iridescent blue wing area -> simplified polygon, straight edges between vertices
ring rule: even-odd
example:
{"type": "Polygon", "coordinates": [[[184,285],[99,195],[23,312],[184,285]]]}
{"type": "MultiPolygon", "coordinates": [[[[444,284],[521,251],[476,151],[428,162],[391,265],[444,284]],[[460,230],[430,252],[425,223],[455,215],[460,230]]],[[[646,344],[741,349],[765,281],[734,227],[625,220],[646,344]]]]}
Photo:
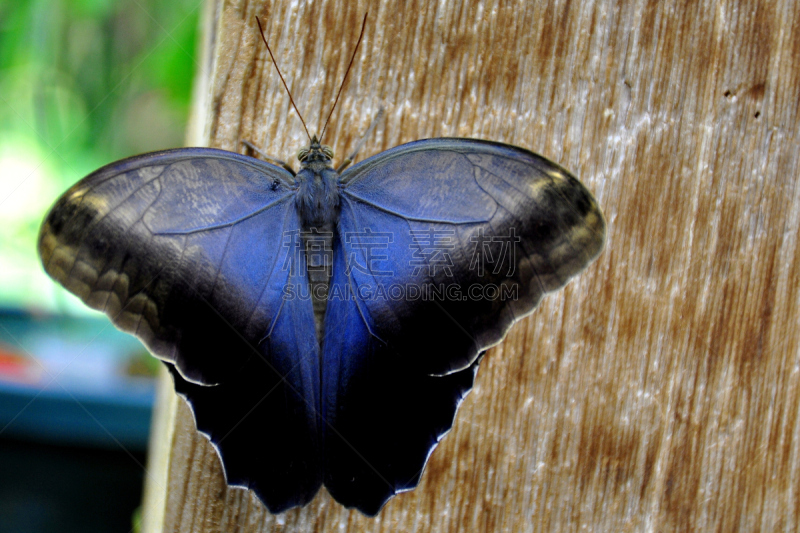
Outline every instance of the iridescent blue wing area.
{"type": "Polygon", "coordinates": [[[535,308],[544,293],[558,289],[587,266],[600,253],[605,241],[605,219],[591,194],[565,169],[524,149],[496,143],[464,139],[431,139],[403,145],[368,159],[343,173],[338,251],[330,290],[323,345],[324,483],[338,501],[374,515],[392,494],[415,487],[430,452],[451,426],[457,406],[471,386],[481,352],[500,341],[510,326],[535,308]]]}
{"type": "MultiPolygon", "coordinates": [[[[407,354],[372,334],[373,320],[362,302],[357,301],[356,289],[347,272],[343,247],[339,246],[335,250],[332,286],[354,291],[347,296],[329,298],[325,322],[326,332],[323,344],[323,401],[322,414],[325,456],[323,481],[331,495],[339,502],[371,516],[377,514],[388,499],[398,492],[414,488],[418,483],[427,459],[437,442],[452,425],[457,407],[472,386],[480,357],[465,369],[443,376],[432,376],[407,360],[407,354]]],[[[416,337],[419,350],[426,351],[427,339],[416,337]]]]}
{"type": "Polygon", "coordinates": [[[46,271],[91,307],[105,312],[120,329],[137,335],[172,370],[177,390],[191,402],[199,430],[207,433],[221,456],[229,484],[253,487],[273,512],[309,502],[321,484],[317,407],[319,403],[319,352],[310,300],[282,298],[287,286],[308,284],[299,236],[300,222],[294,205],[295,187],[292,175],[281,168],[250,158],[219,150],[195,148],[159,152],[127,159],[102,168],[68,190],[53,206],[41,228],[38,248],[46,271]]]}

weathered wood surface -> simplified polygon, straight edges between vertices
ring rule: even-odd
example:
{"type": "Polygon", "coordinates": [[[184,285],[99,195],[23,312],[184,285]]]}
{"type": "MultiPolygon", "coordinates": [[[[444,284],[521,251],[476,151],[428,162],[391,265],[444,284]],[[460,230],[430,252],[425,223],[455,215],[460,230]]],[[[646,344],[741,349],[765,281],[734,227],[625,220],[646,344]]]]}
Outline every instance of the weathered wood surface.
{"type": "Polygon", "coordinates": [[[509,142],[535,150],[573,170],[594,193],[608,218],[608,247],[598,261],[561,293],[547,297],[535,314],[514,326],[504,343],[488,353],[454,427],[434,453],[417,490],[395,497],[374,520],[344,509],[322,491],[310,506],[272,517],[248,491],[227,488],[214,449],[195,431],[187,405],[174,399],[162,404],[161,435],[152,455],[145,516],[150,531],[545,531],[796,530],[800,513],[800,277],[798,159],[800,155],[800,7],[795,1],[571,2],[567,0],[503,2],[280,2],[241,0],[210,5],[205,73],[198,81],[196,123],[190,143],[239,150],[239,139],[250,139],[270,153],[287,159],[307,141],[256,31],[254,16],[261,16],[281,67],[312,132],[318,131],[344,73],[365,10],[370,12],[364,41],[325,140],[339,155],[347,153],[382,104],[387,116],[362,153],[363,158],[406,141],[435,136],[470,136],[509,142]]]}

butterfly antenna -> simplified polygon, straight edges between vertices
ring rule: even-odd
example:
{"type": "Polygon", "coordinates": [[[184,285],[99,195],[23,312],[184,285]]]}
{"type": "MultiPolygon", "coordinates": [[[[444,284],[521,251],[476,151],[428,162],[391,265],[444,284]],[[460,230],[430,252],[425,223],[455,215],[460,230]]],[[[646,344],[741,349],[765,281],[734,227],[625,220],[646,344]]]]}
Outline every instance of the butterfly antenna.
{"type": "MultiPolygon", "coordinates": [[[[308,138],[311,142],[311,137],[309,133],[305,122],[294,101],[291,93],[279,68],[272,52],[265,37],[262,25],[258,17],[256,16],[257,23],[259,27],[260,33],[263,40],[274,65],[285,88],[289,96],[290,100],[304,127],[308,138]]],[[[362,29],[362,35],[363,33],[363,27],[362,29]]]]}
{"type": "Polygon", "coordinates": [[[356,54],[364,34],[368,12],[365,13],[359,38],[348,66],[342,83],[336,96],[336,98],[327,118],[319,139],[321,141],[324,136],[328,123],[337,104],[342,91],[347,79],[347,77],[350,71],[356,54]]]}

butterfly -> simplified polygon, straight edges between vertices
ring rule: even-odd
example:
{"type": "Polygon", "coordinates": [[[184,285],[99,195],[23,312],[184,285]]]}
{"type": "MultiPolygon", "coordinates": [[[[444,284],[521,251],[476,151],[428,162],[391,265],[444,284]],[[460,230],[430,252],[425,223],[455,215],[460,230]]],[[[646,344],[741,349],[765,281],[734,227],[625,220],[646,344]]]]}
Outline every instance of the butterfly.
{"type": "Polygon", "coordinates": [[[457,138],[426,139],[391,148],[339,172],[332,167],[333,151],[313,136],[309,146],[299,152],[300,171],[236,153],[210,148],[183,148],[150,153],[114,162],[91,174],[63,193],[45,217],[37,245],[46,272],[91,307],[105,312],[119,329],[135,334],[169,368],[177,392],[189,401],[198,429],[208,436],[221,458],[228,484],[251,488],[273,514],[308,503],[323,485],[337,502],[372,516],[395,494],[416,487],[432,449],[452,426],[458,405],[471,388],[484,350],[500,342],[513,323],[532,312],[544,294],[559,289],[596,259],[605,243],[605,219],[592,194],[566,169],[523,148],[484,140],[457,138]]]}

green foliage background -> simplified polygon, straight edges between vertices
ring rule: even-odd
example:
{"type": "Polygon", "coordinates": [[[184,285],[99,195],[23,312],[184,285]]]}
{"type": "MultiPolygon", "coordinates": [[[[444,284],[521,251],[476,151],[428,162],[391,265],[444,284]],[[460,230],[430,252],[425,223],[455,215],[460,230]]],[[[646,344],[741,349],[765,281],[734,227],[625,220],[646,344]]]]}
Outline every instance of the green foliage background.
{"type": "Polygon", "coordinates": [[[0,0],[0,306],[65,311],[85,309],[46,278],[36,255],[36,236],[42,219],[52,202],[69,186],[102,165],[133,154],[182,145],[195,64],[198,21],[204,0],[0,0]]]}

